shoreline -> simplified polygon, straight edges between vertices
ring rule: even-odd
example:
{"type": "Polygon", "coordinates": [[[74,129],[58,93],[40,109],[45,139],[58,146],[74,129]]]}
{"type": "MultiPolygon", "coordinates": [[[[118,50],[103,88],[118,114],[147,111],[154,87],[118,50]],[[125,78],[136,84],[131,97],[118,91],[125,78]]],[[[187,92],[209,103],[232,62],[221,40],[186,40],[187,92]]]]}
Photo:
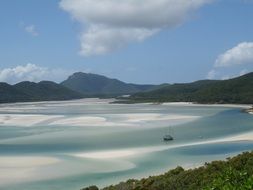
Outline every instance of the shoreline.
{"type": "Polygon", "coordinates": [[[251,105],[251,107],[243,110],[244,112],[249,114],[253,114],[253,107],[251,105]]]}
{"type": "Polygon", "coordinates": [[[184,168],[180,166],[167,170],[164,173],[151,175],[144,178],[134,178],[120,181],[120,182],[112,184],[99,187],[94,184],[81,189],[82,190],[122,190],[120,189],[130,190],[141,189],[139,190],[150,189],[215,189],[211,186],[215,187],[218,184],[220,188],[216,189],[224,189],[221,187],[227,187],[238,186],[234,189],[241,189],[241,187],[248,187],[242,189],[253,188],[253,184],[248,184],[249,180],[252,180],[252,171],[253,166],[251,160],[252,160],[253,152],[251,151],[246,151],[241,153],[237,153],[231,157],[219,159],[198,165],[193,168],[184,168]],[[217,183],[217,179],[222,180],[226,177],[227,180],[222,183],[217,183]],[[239,184],[233,184],[233,181],[239,179],[241,180],[239,184]],[[228,171],[234,171],[231,175],[228,171]],[[246,175],[242,175],[243,172],[246,175]],[[217,175],[212,175],[215,173],[217,175]]]}
{"type": "MultiPolygon", "coordinates": [[[[68,100],[64,100],[40,101],[36,101],[12,102],[0,103],[0,107],[3,106],[15,105],[30,104],[34,104],[53,103],[74,103],[78,102],[91,103],[89,102],[96,103],[93,101],[105,102],[103,103],[114,104],[125,105],[130,103],[127,101],[120,101],[120,102],[115,98],[101,98],[96,97],[92,98],[85,98],[68,100]]],[[[153,102],[149,101],[151,102],[135,102],[137,103],[131,102],[130,104],[158,105],[190,105],[195,106],[193,105],[200,106],[209,106],[228,107],[239,107],[246,108],[252,112],[253,112],[252,104],[244,104],[230,103],[226,104],[212,103],[206,103],[186,102],[153,102]]]]}
{"type": "Polygon", "coordinates": [[[173,105],[178,106],[182,105],[182,106],[186,105],[195,106],[206,106],[223,107],[240,108],[248,109],[252,108],[252,113],[253,111],[252,104],[248,104],[230,103],[225,104],[213,103],[205,103],[187,102],[157,102],[153,101],[147,102],[133,102],[125,100],[123,101],[116,101],[118,100],[116,99],[113,100],[117,100],[109,103],[111,104],[124,105],[134,104],[147,105],[156,105],[154,106],[161,105],[173,105]]]}
{"type": "Polygon", "coordinates": [[[165,103],[161,103],[161,105],[177,105],[175,106],[182,105],[198,106],[204,106],[219,107],[237,108],[243,108],[248,109],[252,107],[252,105],[250,104],[215,104],[217,103],[211,104],[205,104],[190,102],[163,102],[165,103]]]}

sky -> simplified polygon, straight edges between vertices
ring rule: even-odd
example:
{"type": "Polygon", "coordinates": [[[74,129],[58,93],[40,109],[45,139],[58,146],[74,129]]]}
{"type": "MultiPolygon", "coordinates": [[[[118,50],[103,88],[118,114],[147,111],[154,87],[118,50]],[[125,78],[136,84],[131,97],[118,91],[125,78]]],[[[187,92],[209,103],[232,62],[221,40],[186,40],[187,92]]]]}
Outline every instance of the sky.
{"type": "Polygon", "coordinates": [[[50,80],[61,82],[74,72],[85,72],[99,74],[131,83],[146,84],[175,83],[191,82],[202,79],[228,79],[253,71],[253,0],[128,0],[45,0],[41,1],[29,0],[22,1],[18,0],[0,0],[0,81],[13,84],[25,80],[37,82],[43,80],[50,80]]]}

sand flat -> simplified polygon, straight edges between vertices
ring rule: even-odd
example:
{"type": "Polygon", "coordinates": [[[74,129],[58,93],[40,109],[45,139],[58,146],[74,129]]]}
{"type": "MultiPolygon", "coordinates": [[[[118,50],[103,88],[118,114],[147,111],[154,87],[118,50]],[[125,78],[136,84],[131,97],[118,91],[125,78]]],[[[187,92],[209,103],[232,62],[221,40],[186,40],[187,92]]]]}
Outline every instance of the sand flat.
{"type": "Polygon", "coordinates": [[[82,153],[72,154],[72,156],[80,157],[84,158],[101,159],[113,159],[118,158],[127,157],[131,156],[136,155],[137,152],[133,150],[127,149],[125,150],[112,150],[104,151],[92,152],[82,153]]]}
{"type": "Polygon", "coordinates": [[[162,103],[162,105],[168,105],[183,106],[196,106],[211,107],[220,107],[235,108],[250,108],[253,106],[249,104],[201,104],[190,102],[164,102],[166,103],[162,103]]]}
{"type": "Polygon", "coordinates": [[[98,159],[119,159],[131,157],[135,156],[139,156],[145,154],[153,152],[168,150],[170,149],[183,147],[200,145],[211,144],[227,142],[244,141],[253,141],[253,131],[248,133],[237,135],[229,137],[200,141],[193,142],[191,143],[187,143],[172,145],[166,145],[154,146],[146,147],[132,148],[126,149],[108,150],[89,152],[87,152],[72,154],[72,156],[87,158],[98,159]]]}
{"type": "Polygon", "coordinates": [[[21,168],[30,167],[28,168],[42,166],[52,164],[59,162],[59,159],[51,157],[46,157],[28,156],[1,156],[0,159],[0,168],[8,168],[8,167],[12,168],[16,167],[21,168]]]}
{"type": "Polygon", "coordinates": [[[50,123],[50,125],[60,125],[81,126],[101,126],[105,127],[108,126],[135,127],[139,127],[141,123],[153,121],[171,121],[180,120],[180,124],[181,123],[185,120],[186,122],[194,120],[200,118],[200,116],[183,115],[167,114],[146,113],[138,114],[134,113],[134,114],[130,113],[132,114],[109,114],[110,118],[106,118],[106,115],[96,116],[84,116],[86,115],[81,116],[66,118],[61,118],[50,123]],[[113,120],[116,119],[115,121],[113,120]]]}
{"type": "Polygon", "coordinates": [[[0,159],[0,185],[2,185],[12,183],[28,181],[33,181],[31,180],[42,178],[42,179],[47,178],[48,175],[44,175],[39,172],[40,168],[43,167],[53,165],[58,163],[61,161],[58,159],[53,157],[33,156],[1,156],[0,159]]]}
{"type": "Polygon", "coordinates": [[[105,127],[109,126],[111,127],[115,126],[119,127],[127,127],[134,126],[129,123],[127,123],[123,121],[118,121],[116,122],[107,120],[105,117],[101,116],[87,116],[83,115],[85,116],[80,116],[68,118],[65,118],[54,121],[50,123],[50,125],[54,125],[71,126],[77,126],[81,127],[92,126],[98,126],[105,127]]]}
{"type": "Polygon", "coordinates": [[[148,113],[144,113],[142,114],[122,114],[123,117],[126,117],[128,122],[133,122],[150,121],[161,121],[168,120],[191,119],[197,119],[201,117],[199,116],[184,115],[168,114],[164,114],[148,113]]]}
{"type": "Polygon", "coordinates": [[[33,126],[39,123],[47,121],[47,120],[59,118],[64,117],[60,115],[51,115],[33,114],[0,114],[0,126],[2,125],[13,126],[17,126],[28,127],[33,126]]]}
{"type": "Polygon", "coordinates": [[[63,125],[80,126],[84,126],[103,125],[106,121],[106,119],[102,117],[90,116],[80,116],[76,117],[67,118],[59,119],[59,120],[49,123],[52,125],[63,125]]]}

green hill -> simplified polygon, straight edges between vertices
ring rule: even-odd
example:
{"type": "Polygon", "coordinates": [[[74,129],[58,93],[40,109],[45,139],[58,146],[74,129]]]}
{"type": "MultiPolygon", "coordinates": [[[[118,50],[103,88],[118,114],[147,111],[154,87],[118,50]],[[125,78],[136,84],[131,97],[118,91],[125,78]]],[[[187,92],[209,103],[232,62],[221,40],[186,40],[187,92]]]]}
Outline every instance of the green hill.
{"type": "Polygon", "coordinates": [[[253,72],[245,75],[235,78],[227,80],[207,80],[199,81],[191,83],[179,84],[175,84],[171,85],[155,90],[149,92],[137,93],[131,96],[130,100],[134,102],[144,102],[148,101],[161,102],[185,102],[208,103],[230,103],[253,104],[253,72]]]}
{"type": "Polygon", "coordinates": [[[14,87],[6,83],[0,83],[0,103],[14,102],[18,102],[25,101],[27,98],[27,94],[26,94],[22,92],[21,92],[14,87]]]}
{"type": "Polygon", "coordinates": [[[53,82],[49,81],[43,81],[38,83],[28,82],[22,82],[15,85],[13,86],[20,91],[29,95],[34,100],[45,100],[43,101],[50,100],[63,100],[76,99],[84,97],[84,96],[79,93],[69,89],[63,86],[53,82]]]}
{"type": "Polygon", "coordinates": [[[43,81],[38,83],[30,82],[22,82],[15,85],[10,85],[6,83],[0,83],[0,103],[22,102],[33,101],[42,101],[63,100],[67,100],[74,99],[83,98],[84,96],[77,92],[71,90],[63,86],[53,82],[47,81],[43,81]]]}
{"type": "Polygon", "coordinates": [[[48,81],[43,81],[38,83],[28,82],[22,82],[15,85],[10,85],[6,83],[0,83],[0,103],[12,102],[33,101],[60,100],[65,100],[76,99],[86,97],[94,97],[115,96],[127,94],[132,94],[128,100],[128,102],[185,102],[208,103],[232,103],[253,104],[253,72],[233,79],[225,80],[204,80],[191,83],[175,84],[171,85],[167,84],[157,85],[141,85],[125,83],[116,79],[111,79],[104,76],[93,74],[88,74],[79,72],[74,74],[60,84],[48,81]]]}
{"type": "Polygon", "coordinates": [[[98,95],[118,95],[131,94],[143,91],[147,91],[155,88],[155,85],[140,85],[125,83],[121,81],[116,79],[112,79],[101,75],[87,73],[77,72],[79,73],[75,73],[66,80],[61,83],[64,86],[68,88],[83,94],[86,95],[94,96],[98,95]]]}
{"type": "MultiPolygon", "coordinates": [[[[253,190],[253,152],[248,152],[239,155],[233,158],[230,158],[225,161],[215,161],[210,163],[206,163],[204,166],[194,169],[185,170],[181,167],[171,170],[166,173],[162,175],[156,176],[152,176],[139,180],[130,179],[129,181],[119,183],[119,184],[103,188],[103,190],[253,190]]],[[[98,190],[97,186],[92,186],[81,190],[98,190]]]]}

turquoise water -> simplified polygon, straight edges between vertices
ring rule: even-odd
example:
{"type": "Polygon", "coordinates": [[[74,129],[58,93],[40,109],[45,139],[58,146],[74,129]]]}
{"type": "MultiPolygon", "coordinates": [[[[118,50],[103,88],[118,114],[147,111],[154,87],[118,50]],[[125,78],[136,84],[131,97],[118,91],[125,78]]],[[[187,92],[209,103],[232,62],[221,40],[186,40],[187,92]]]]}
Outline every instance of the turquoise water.
{"type": "Polygon", "coordinates": [[[253,119],[252,115],[241,112],[241,108],[186,105],[156,105],[146,104],[124,105],[110,104],[104,100],[89,99],[76,101],[62,102],[53,102],[10,104],[0,105],[0,175],[0,189],[11,190],[49,190],[53,189],[72,190],[77,190],[88,185],[95,184],[101,187],[112,184],[131,178],[139,178],[162,173],[179,165],[186,167],[194,167],[211,160],[222,159],[235,155],[241,152],[253,149],[253,141],[245,141],[223,142],[222,139],[239,134],[253,131],[253,119]],[[175,140],[168,143],[162,142],[162,138],[169,128],[175,140]],[[56,159],[52,163],[36,162],[39,158],[56,159]],[[40,122],[34,122],[37,117],[40,122]],[[24,161],[19,160],[24,157],[24,161]]]}

